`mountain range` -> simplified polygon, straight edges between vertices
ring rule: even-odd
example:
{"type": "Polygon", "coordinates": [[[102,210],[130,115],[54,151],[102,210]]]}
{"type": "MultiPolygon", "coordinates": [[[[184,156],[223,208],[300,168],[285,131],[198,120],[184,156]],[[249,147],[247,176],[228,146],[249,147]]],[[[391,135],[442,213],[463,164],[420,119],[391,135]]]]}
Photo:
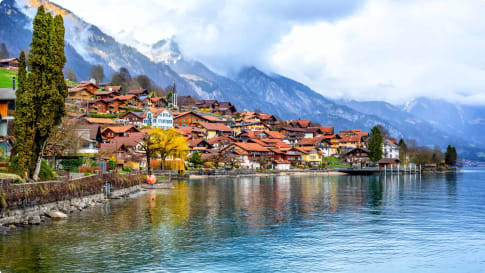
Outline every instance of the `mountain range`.
{"type": "Polygon", "coordinates": [[[443,147],[450,143],[456,145],[460,153],[466,158],[478,160],[485,157],[485,147],[480,140],[485,130],[485,107],[460,105],[444,101],[425,98],[417,98],[404,105],[394,105],[380,101],[331,100],[303,84],[278,74],[264,72],[253,66],[243,68],[233,76],[226,76],[216,73],[199,61],[184,57],[175,39],[163,39],[152,45],[140,43],[123,44],[94,25],[88,23],[71,12],[52,2],[45,0],[3,0],[0,4],[0,42],[5,42],[10,52],[16,55],[22,49],[28,49],[32,34],[32,19],[38,6],[43,5],[53,13],[63,15],[66,29],[66,66],[74,70],[79,79],[87,79],[92,65],[101,64],[108,76],[122,67],[126,67],[132,75],[144,74],[148,76],[157,84],[164,87],[176,82],[179,93],[195,96],[201,99],[216,99],[220,101],[230,101],[240,110],[259,110],[274,114],[283,119],[307,119],[326,125],[331,125],[338,129],[361,128],[367,130],[377,124],[382,124],[396,138],[415,138],[421,145],[438,145],[443,147]]]}

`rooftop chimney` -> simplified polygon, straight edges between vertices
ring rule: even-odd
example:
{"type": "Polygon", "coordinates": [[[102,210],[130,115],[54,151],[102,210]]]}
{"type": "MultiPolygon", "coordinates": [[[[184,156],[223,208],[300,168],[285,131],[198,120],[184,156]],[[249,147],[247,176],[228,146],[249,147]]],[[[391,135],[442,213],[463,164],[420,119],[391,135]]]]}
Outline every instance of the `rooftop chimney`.
{"type": "Polygon", "coordinates": [[[16,88],[15,81],[15,76],[13,76],[13,90],[17,89],[16,88]]]}

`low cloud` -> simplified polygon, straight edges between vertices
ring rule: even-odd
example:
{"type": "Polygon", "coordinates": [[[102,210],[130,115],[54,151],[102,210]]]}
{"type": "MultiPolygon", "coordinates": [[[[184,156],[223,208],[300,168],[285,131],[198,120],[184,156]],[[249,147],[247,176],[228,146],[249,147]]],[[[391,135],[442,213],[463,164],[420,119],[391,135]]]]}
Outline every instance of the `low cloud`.
{"type": "Polygon", "coordinates": [[[271,67],[279,73],[283,73],[304,82],[325,95],[331,97],[370,100],[382,99],[395,103],[402,103],[415,97],[424,96],[468,103],[485,104],[485,52],[485,21],[480,19],[485,13],[485,2],[477,0],[451,1],[397,1],[373,0],[352,16],[333,22],[323,22],[294,26],[271,51],[270,58],[271,67]]]}

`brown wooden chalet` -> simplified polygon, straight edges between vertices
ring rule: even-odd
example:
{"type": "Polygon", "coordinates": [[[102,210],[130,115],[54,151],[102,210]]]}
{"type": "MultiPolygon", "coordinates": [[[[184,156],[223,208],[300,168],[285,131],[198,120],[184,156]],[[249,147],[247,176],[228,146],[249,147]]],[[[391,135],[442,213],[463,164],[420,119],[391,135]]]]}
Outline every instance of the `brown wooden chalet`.
{"type": "Polygon", "coordinates": [[[0,68],[8,69],[11,70],[16,70],[18,69],[19,61],[17,58],[8,58],[6,59],[0,59],[0,68]]]}
{"type": "Polygon", "coordinates": [[[136,127],[129,125],[125,125],[127,126],[114,126],[105,128],[101,133],[103,138],[104,139],[109,142],[110,141],[117,137],[128,136],[132,133],[136,133],[140,132],[136,127]]]}

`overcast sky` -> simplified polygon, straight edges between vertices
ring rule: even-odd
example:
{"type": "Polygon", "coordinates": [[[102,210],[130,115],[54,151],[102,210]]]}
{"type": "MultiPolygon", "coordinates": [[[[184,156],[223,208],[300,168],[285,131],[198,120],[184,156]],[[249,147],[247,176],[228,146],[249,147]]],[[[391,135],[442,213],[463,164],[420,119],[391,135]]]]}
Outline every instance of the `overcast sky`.
{"type": "Polygon", "coordinates": [[[163,38],[175,36],[185,56],[200,60],[218,72],[232,73],[244,65],[254,65],[267,72],[275,72],[295,79],[332,98],[351,98],[367,100],[379,99],[401,104],[414,97],[423,96],[453,100],[473,104],[485,104],[485,0],[265,0],[135,0],[56,0],[55,2],[77,14],[85,20],[98,26],[104,31],[125,41],[133,39],[146,43],[153,43],[163,38]]]}

